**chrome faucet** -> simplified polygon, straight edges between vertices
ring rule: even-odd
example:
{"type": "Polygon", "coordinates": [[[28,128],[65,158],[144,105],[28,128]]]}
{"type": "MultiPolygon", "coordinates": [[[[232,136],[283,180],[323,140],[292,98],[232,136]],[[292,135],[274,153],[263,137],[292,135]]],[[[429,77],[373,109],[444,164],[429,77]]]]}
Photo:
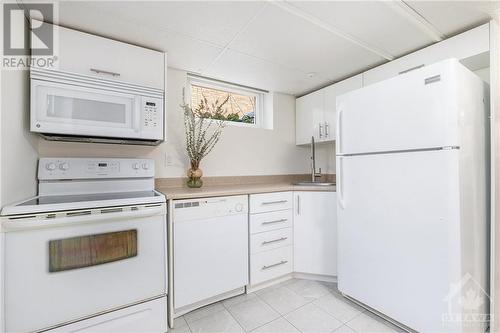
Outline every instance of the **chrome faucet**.
{"type": "Polygon", "coordinates": [[[320,178],[321,176],[321,168],[319,168],[319,173],[316,173],[315,158],[315,143],[314,136],[312,136],[311,139],[311,181],[314,182],[316,181],[316,178],[320,178]]]}

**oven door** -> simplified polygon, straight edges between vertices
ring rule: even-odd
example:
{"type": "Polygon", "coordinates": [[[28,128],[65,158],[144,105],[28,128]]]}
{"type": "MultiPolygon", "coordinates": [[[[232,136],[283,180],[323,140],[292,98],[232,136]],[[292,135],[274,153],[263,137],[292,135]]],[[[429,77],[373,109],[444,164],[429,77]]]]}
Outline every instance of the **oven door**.
{"type": "Polygon", "coordinates": [[[140,138],[141,106],[141,97],[132,93],[129,93],[77,85],[32,79],[31,84],[31,131],[35,132],[55,134],[101,137],[128,138],[140,138]]]}
{"type": "Polygon", "coordinates": [[[91,316],[160,297],[166,295],[166,228],[165,205],[155,207],[144,207],[135,211],[103,213],[41,220],[9,220],[10,228],[6,228],[4,223],[4,249],[5,271],[4,276],[5,326],[7,332],[30,332],[68,323],[91,316]]]}

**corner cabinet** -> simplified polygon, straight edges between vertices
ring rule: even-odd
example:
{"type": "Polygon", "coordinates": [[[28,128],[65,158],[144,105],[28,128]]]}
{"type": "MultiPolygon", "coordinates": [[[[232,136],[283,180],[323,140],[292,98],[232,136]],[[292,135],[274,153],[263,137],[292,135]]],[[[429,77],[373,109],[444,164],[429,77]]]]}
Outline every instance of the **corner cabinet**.
{"type": "Polygon", "coordinates": [[[296,145],[309,144],[313,135],[316,142],[334,142],[336,135],[336,97],[342,94],[363,87],[363,78],[361,74],[339,82],[299,98],[296,101],[296,145]]]}
{"type": "Polygon", "coordinates": [[[294,194],[294,226],[293,231],[294,239],[293,243],[294,257],[294,272],[327,276],[337,276],[337,232],[336,209],[336,192],[316,192],[296,191],[294,194]]]}

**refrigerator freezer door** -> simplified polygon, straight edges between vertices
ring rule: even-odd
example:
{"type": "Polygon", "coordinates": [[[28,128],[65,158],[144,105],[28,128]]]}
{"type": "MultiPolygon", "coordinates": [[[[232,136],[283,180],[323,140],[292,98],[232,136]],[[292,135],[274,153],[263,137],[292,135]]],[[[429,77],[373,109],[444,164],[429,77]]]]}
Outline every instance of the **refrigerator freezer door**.
{"type": "Polygon", "coordinates": [[[337,98],[337,155],[432,148],[448,146],[459,146],[458,135],[458,113],[457,109],[460,102],[457,86],[460,81],[456,79],[460,70],[465,70],[455,59],[451,59],[416,70],[342,95],[337,98]]]}
{"type": "Polygon", "coordinates": [[[448,332],[450,327],[442,327],[442,316],[448,312],[448,304],[445,300],[451,283],[460,282],[460,247],[458,149],[447,150],[337,157],[338,172],[337,177],[338,215],[338,269],[339,289],[343,293],[419,332],[448,332]]]}

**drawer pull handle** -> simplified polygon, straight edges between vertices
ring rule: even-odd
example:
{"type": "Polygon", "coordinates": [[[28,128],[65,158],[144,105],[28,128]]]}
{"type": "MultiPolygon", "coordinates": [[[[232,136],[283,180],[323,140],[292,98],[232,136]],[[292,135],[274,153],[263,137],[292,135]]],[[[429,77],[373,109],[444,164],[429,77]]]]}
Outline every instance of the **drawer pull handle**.
{"type": "Polygon", "coordinates": [[[280,220],[276,220],[270,221],[262,222],[262,225],[266,225],[278,223],[282,223],[288,221],[288,219],[278,219],[280,220]]]}
{"type": "Polygon", "coordinates": [[[283,260],[278,263],[272,264],[273,265],[264,266],[263,265],[262,270],[266,270],[272,268],[288,263],[288,261],[287,260],[283,260]]]}
{"type": "Polygon", "coordinates": [[[110,75],[114,77],[116,77],[120,76],[120,74],[115,72],[108,71],[92,68],[90,68],[90,71],[95,73],[98,74],[105,74],[110,75]]]}
{"type": "Polygon", "coordinates": [[[278,242],[284,241],[288,239],[288,237],[282,237],[280,238],[268,241],[264,241],[263,240],[262,245],[266,245],[278,242]]]}
{"type": "Polygon", "coordinates": [[[287,200],[277,200],[279,201],[275,201],[263,202],[262,205],[266,205],[277,204],[287,203],[289,201],[287,200]]]}

